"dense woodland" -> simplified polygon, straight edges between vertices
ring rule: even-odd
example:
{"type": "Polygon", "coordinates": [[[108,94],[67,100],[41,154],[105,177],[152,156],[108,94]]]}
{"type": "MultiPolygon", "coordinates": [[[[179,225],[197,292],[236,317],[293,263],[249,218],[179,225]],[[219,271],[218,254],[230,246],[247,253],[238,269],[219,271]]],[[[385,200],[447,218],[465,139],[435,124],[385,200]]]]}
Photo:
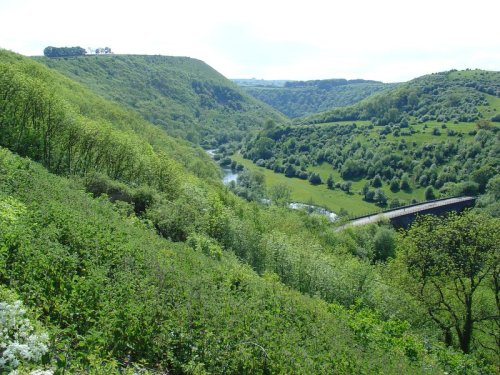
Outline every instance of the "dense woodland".
{"type": "Polygon", "coordinates": [[[163,128],[171,135],[183,138],[208,148],[213,147],[231,140],[240,140],[249,130],[261,128],[267,118],[280,122],[286,121],[285,117],[276,111],[246,94],[235,85],[202,61],[185,57],[111,55],[88,57],[84,59],[55,59],[41,58],[37,60],[79,82],[101,95],[136,111],[146,120],[163,128]]]}
{"type": "Polygon", "coordinates": [[[53,58],[60,57],[71,57],[82,56],[86,54],[86,50],[83,48],[78,46],[76,47],[57,47],[49,46],[44,49],[44,56],[53,58]]]}
{"type": "MultiPolygon", "coordinates": [[[[388,92],[376,95],[354,105],[317,114],[300,122],[303,123],[321,123],[339,121],[369,120],[376,125],[388,125],[397,124],[402,125],[413,122],[424,123],[428,121],[446,122],[450,121],[454,123],[475,121],[482,118],[481,113],[477,107],[482,105],[487,106],[489,103],[485,95],[500,97],[500,72],[491,72],[478,70],[452,71],[430,74],[399,85],[388,92]]],[[[498,122],[498,113],[492,113],[484,119],[492,119],[498,122]]]]}
{"type": "MultiPolygon", "coordinates": [[[[500,244],[499,220],[485,211],[475,210],[441,219],[423,218],[407,231],[397,232],[385,224],[337,231],[324,217],[290,210],[279,204],[264,205],[239,198],[219,182],[219,170],[201,148],[171,137],[137,113],[110,101],[39,63],[9,52],[0,50],[0,317],[6,325],[0,336],[0,371],[27,373],[36,368],[63,373],[284,373],[393,374],[410,373],[497,374],[500,339],[498,335],[500,244]]],[[[496,176],[485,182],[484,206],[498,202],[500,187],[496,176]]],[[[265,132],[287,131],[288,127],[268,124],[265,132]]],[[[488,143],[495,130],[486,131],[488,143]]],[[[207,86],[200,77],[200,89],[207,86]]]]}
{"type": "Polygon", "coordinates": [[[287,81],[278,87],[272,80],[269,85],[265,81],[261,82],[257,80],[251,85],[252,81],[235,81],[239,84],[244,87],[245,91],[256,98],[266,103],[291,118],[303,117],[327,110],[332,108],[341,107],[354,104],[374,94],[388,89],[396,85],[373,81],[359,80],[331,79],[329,80],[303,81],[287,81]]]}

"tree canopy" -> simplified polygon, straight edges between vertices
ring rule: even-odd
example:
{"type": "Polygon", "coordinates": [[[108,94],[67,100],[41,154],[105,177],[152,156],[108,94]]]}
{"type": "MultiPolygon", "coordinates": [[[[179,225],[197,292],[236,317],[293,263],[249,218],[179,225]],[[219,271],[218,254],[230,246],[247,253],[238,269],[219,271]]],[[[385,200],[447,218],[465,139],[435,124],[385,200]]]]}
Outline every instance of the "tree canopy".
{"type": "Polygon", "coordinates": [[[44,49],[44,55],[47,57],[65,57],[82,56],[86,54],[86,50],[83,48],[78,46],[76,47],[57,47],[49,46],[44,49]]]}
{"type": "Polygon", "coordinates": [[[498,330],[500,314],[499,296],[500,248],[500,220],[470,211],[461,215],[451,214],[444,219],[433,216],[425,216],[419,219],[402,238],[398,246],[403,262],[411,277],[409,287],[424,305],[430,317],[440,328],[447,344],[458,346],[464,353],[469,353],[473,346],[484,346],[490,348],[496,355],[500,354],[498,330]]]}

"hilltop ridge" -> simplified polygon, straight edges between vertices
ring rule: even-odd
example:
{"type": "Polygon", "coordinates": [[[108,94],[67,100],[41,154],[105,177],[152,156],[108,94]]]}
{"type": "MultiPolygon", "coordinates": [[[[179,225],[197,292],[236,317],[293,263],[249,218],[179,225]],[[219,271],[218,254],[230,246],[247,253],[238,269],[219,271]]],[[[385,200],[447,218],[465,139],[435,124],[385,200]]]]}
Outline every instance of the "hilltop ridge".
{"type": "Polygon", "coordinates": [[[370,120],[376,125],[382,125],[412,122],[423,123],[427,121],[451,122],[472,122],[484,117],[488,119],[487,113],[496,114],[487,110],[482,112],[477,107],[490,105],[488,97],[500,97],[500,72],[477,70],[467,70],[461,71],[452,70],[422,76],[396,86],[387,91],[375,95],[353,105],[335,109],[331,109],[299,120],[305,124],[338,121],[370,120]]]}

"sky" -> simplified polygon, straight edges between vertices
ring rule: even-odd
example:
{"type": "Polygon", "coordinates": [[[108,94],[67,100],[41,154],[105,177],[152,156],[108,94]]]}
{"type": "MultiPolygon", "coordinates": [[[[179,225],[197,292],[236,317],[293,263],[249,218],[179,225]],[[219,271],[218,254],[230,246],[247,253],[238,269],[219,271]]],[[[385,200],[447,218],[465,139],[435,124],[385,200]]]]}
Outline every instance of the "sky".
{"type": "Polygon", "coordinates": [[[110,47],[116,54],[146,54],[193,57],[204,61],[228,78],[286,79],[297,80],[340,78],[355,79],[359,78],[393,82],[405,81],[429,73],[453,69],[477,68],[500,71],[500,28],[498,23],[500,0],[413,0],[301,0],[174,0],[0,0],[0,47],[25,55],[42,55],[46,46],[110,47]]]}

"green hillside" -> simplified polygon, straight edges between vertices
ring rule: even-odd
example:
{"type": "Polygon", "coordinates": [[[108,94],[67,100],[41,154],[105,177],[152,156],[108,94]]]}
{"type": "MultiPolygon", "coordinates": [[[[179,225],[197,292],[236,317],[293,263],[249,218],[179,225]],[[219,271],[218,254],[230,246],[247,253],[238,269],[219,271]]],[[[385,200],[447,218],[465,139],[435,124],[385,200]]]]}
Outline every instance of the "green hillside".
{"type": "Polygon", "coordinates": [[[234,84],[203,62],[195,59],[183,57],[116,55],[86,56],[65,59],[35,58],[40,62],[83,84],[98,94],[130,108],[141,114],[144,119],[162,127],[170,134],[209,147],[235,139],[239,139],[249,130],[261,127],[269,119],[280,122],[285,120],[282,115],[246,94],[234,84]]]}
{"type": "MultiPolygon", "coordinates": [[[[136,113],[102,98],[83,86],[57,73],[49,70],[20,56],[0,50],[1,85],[5,93],[1,115],[4,123],[8,120],[9,127],[5,127],[2,131],[1,145],[8,147],[14,151],[46,163],[49,169],[62,173],[89,172],[89,168],[96,166],[98,161],[122,164],[108,168],[115,168],[114,175],[119,176],[124,164],[140,158],[157,157],[163,154],[192,171],[201,175],[214,177],[218,175],[218,171],[209,160],[204,151],[187,142],[169,137],[160,129],[147,122],[136,113]],[[116,158],[107,155],[111,152],[121,152],[116,158]],[[100,145],[104,148],[98,152],[100,145]],[[88,155],[81,154],[84,150],[88,155]]],[[[150,172],[151,168],[138,165],[134,173],[139,175],[150,172]]],[[[99,171],[103,171],[103,166],[99,166],[99,171]]],[[[139,163],[144,161],[133,161],[139,163]]]]}
{"type": "MultiPolygon", "coordinates": [[[[9,324],[0,333],[0,372],[49,369],[59,373],[312,374],[495,373],[496,353],[483,348],[495,344],[493,279],[498,262],[498,220],[475,212],[463,217],[471,231],[463,239],[453,238],[454,244],[464,242],[464,251],[480,242],[474,269],[481,273],[474,288],[480,308],[474,310],[475,330],[464,347],[462,336],[447,326],[460,325],[462,294],[445,291],[445,296],[457,310],[433,320],[427,313],[429,298],[423,300],[414,286],[420,281],[412,268],[413,231],[408,233],[404,247],[397,246],[403,239],[390,228],[374,225],[338,233],[324,217],[293,211],[277,205],[264,206],[240,199],[218,181],[218,171],[203,151],[172,138],[130,110],[103,99],[77,83],[32,60],[0,50],[0,318],[9,324]]],[[[458,219],[451,217],[449,226],[462,224],[458,219]]],[[[426,243],[440,239],[430,232],[426,243]]],[[[433,281],[449,287],[447,278],[433,281]]]]}
{"type": "Polygon", "coordinates": [[[435,74],[416,79],[354,105],[297,121],[297,125],[268,128],[247,139],[234,159],[248,168],[255,170],[266,168],[280,175],[269,179],[275,183],[284,183],[292,189],[292,197],[303,202],[312,201],[336,212],[346,210],[354,216],[440,196],[468,194],[473,195],[484,193],[488,180],[500,174],[499,135],[498,117],[500,110],[500,86],[500,72],[465,71],[435,74]],[[336,120],[330,123],[318,123],[327,120],[336,120]],[[249,160],[242,161],[241,156],[249,160]]]}
{"type": "Polygon", "coordinates": [[[323,123],[337,121],[346,121],[369,120],[376,125],[416,123],[424,123],[430,121],[436,121],[441,123],[452,122],[472,122],[481,118],[488,119],[497,115],[498,108],[491,103],[492,98],[500,98],[500,72],[495,72],[478,70],[452,71],[436,73],[420,77],[406,83],[398,85],[387,92],[381,93],[354,105],[317,114],[305,119],[301,119],[299,123],[323,123]]]}
{"type": "Polygon", "coordinates": [[[261,82],[251,85],[252,81],[237,81],[244,89],[248,93],[254,97],[266,103],[291,118],[303,117],[334,108],[347,106],[358,102],[378,92],[384,91],[395,86],[395,84],[387,84],[375,81],[358,80],[332,79],[330,80],[300,81],[290,81],[286,82],[281,85],[271,84],[266,84],[261,82]]]}

